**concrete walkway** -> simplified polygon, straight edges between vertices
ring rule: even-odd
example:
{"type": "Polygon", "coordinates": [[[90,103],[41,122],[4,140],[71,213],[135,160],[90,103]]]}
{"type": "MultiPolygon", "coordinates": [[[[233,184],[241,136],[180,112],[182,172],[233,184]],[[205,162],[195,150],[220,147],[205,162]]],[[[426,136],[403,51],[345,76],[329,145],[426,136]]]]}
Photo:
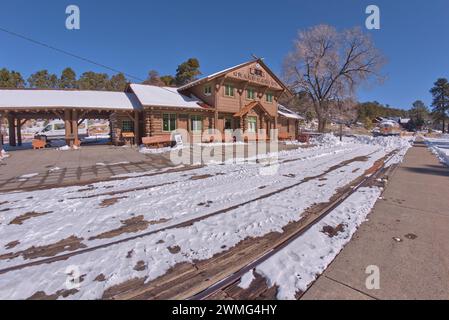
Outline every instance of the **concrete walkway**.
{"type": "Polygon", "coordinates": [[[302,299],[449,299],[449,168],[439,163],[435,156],[430,153],[422,142],[418,142],[410,149],[403,162],[390,179],[382,200],[377,202],[367,222],[362,225],[351,241],[322,275],[303,296],[302,299]],[[368,276],[365,272],[369,265],[378,266],[380,271],[380,289],[367,289],[365,283],[368,276]]]}

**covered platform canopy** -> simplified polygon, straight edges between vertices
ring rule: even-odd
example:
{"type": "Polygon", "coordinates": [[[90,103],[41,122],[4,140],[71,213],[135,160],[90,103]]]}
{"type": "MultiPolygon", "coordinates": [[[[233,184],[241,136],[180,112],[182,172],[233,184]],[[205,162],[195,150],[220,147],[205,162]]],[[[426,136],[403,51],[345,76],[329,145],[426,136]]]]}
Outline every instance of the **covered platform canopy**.
{"type": "MultiPolygon", "coordinates": [[[[61,119],[65,122],[66,138],[68,144],[73,144],[78,138],[78,126],[86,119],[109,119],[112,113],[122,113],[127,115],[131,120],[135,122],[134,133],[137,140],[140,136],[139,131],[139,113],[142,107],[136,96],[132,93],[118,92],[94,91],[64,90],[2,89],[0,92],[0,116],[8,119],[9,129],[9,144],[12,146],[22,143],[21,134],[21,127],[28,119],[61,119]]],[[[0,133],[1,131],[1,122],[0,120],[0,133]]]]}

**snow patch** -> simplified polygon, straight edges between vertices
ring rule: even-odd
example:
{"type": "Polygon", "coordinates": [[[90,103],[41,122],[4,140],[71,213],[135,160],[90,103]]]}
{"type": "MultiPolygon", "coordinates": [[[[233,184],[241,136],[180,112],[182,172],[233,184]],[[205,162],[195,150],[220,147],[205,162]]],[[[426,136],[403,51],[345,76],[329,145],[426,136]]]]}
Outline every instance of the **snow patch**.
{"type": "Polygon", "coordinates": [[[248,272],[243,276],[242,277],[240,282],[237,286],[243,289],[248,289],[255,278],[253,271],[255,270],[252,270],[248,272]]]}
{"type": "Polygon", "coordinates": [[[357,229],[366,219],[381,193],[377,187],[359,189],[321,221],[286,247],[256,268],[256,272],[266,278],[269,286],[277,285],[279,289],[277,298],[282,300],[295,299],[296,292],[305,292],[309,286],[327,267],[350,240],[357,229]],[[336,234],[330,235],[322,231],[326,226],[339,230],[336,234]]]}
{"type": "Polygon", "coordinates": [[[440,162],[448,166],[449,166],[449,135],[443,135],[439,138],[430,138],[424,137],[425,142],[432,153],[436,155],[440,162]]]}

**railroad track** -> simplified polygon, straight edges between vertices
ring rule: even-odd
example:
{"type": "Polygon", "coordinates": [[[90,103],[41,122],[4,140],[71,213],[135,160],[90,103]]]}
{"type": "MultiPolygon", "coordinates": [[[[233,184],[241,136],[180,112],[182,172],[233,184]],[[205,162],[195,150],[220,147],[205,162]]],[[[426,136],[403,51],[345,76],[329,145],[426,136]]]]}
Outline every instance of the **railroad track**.
{"type": "Polygon", "coordinates": [[[248,264],[212,285],[201,291],[186,298],[188,300],[203,300],[215,296],[222,297],[225,290],[240,283],[241,278],[247,273],[255,269],[264,262],[275,255],[290,244],[308,231],[308,230],[321,221],[359,189],[368,186],[381,176],[394,169],[398,164],[394,164],[386,168],[385,166],[397,153],[396,149],[395,151],[389,154],[386,159],[383,160],[383,164],[377,168],[373,173],[365,177],[349,190],[341,195],[334,201],[327,206],[322,212],[308,223],[297,230],[281,242],[270,248],[264,253],[248,264]]]}
{"type": "MultiPolygon", "coordinates": [[[[362,157],[357,157],[347,160],[345,160],[316,175],[306,177],[299,181],[248,200],[229,207],[212,212],[211,213],[177,223],[171,225],[117,240],[89,247],[66,253],[27,262],[0,269],[0,275],[10,272],[30,267],[66,260],[74,256],[91,252],[134,240],[146,237],[154,234],[172,229],[180,228],[190,226],[199,221],[231,211],[243,206],[269,197],[296,187],[309,181],[323,177],[329,173],[353,162],[360,161],[364,161],[364,158],[371,156],[375,151],[362,157]]],[[[303,160],[303,158],[289,160],[292,161],[296,161],[303,160]]],[[[66,244],[62,244],[64,247],[66,244]]]]}

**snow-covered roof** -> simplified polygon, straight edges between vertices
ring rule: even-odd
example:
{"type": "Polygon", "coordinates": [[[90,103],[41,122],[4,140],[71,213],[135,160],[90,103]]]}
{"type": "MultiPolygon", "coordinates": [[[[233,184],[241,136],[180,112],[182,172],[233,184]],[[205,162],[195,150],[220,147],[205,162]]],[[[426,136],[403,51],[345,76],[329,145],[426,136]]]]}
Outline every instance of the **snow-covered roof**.
{"type": "Polygon", "coordinates": [[[197,98],[193,96],[189,97],[178,92],[178,88],[166,87],[161,87],[149,85],[135,84],[131,84],[130,87],[135,94],[142,105],[147,106],[177,107],[186,108],[202,108],[200,104],[202,101],[197,98]]]}
{"type": "Polygon", "coordinates": [[[51,108],[65,108],[96,109],[131,110],[140,109],[141,106],[135,95],[131,93],[118,92],[96,91],[54,90],[0,90],[0,109],[51,108]]]}
{"type": "Polygon", "coordinates": [[[400,118],[400,120],[399,120],[401,124],[407,124],[412,120],[409,118],[400,118]]]}
{"type": "Polygon", "coordinates": [[[299,120],[303,120],[304,118],[299,115],[291,110],[282,105],[279,104],[278,107],[278,114],[285,117],[299,120]]]}

